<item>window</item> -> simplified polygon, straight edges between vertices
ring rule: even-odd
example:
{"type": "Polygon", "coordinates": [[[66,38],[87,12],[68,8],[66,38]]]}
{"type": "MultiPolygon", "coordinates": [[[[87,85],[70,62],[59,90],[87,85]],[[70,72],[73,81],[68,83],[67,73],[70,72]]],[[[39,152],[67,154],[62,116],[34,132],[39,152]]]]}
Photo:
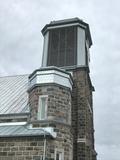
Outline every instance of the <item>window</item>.
{"type": "Polygon", "coordinates": [[[45,120],[47,117],[47,108],[48,96],[46,95],[41,95],[43,96],[39,96],[39,100],[38,109],[38,118],[37,116],[38,120],[45,120]]]}
{"type": "Polygon", "coordinates": [[[58,152],[56,155],[56,160],[62,160],[62,153],[58,152]]]}
{"type": "Polygon", "coordinates": [[[64,160],[64,154],[63,149],[55,149],[55,160],[64,160]]]}

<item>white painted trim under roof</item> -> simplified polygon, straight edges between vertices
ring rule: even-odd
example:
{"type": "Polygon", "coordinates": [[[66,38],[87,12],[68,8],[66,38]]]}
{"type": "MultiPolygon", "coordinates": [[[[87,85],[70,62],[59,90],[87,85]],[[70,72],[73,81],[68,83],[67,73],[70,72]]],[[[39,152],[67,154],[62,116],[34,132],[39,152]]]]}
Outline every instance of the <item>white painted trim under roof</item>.
{"type": "Polygon", "coordinates": [[[0,126],[7,126],[20,125],[26,125],[28,123],[26,122],[9,122],[5,123],[0,123],[0,126]]]}

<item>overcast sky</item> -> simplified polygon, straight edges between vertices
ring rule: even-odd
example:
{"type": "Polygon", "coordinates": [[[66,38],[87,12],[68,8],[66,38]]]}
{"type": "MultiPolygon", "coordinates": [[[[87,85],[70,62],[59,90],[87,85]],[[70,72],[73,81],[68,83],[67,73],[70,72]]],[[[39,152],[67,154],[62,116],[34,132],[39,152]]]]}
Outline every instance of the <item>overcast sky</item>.
{"type": "Polygon", "coordinates": [[[88,23],[89,23],[92,37],[93,41],[93,45],[91,48],[91,76],[93,84],[96,90],[94,94],[94,109],[95,131],[96,149],[98,153],[98,160],[120,160],[120,67],[120,8],[120,0],[66,0],[62,1],[52,0],[0,0],[0,76],[20,74],[30,73],[37,68],[41,67],[41,60],[43,45],[43,38],[41,32],[41,30],[45,24],[53,20],[65,19],[66,18],[78,17],[88,23]]]}

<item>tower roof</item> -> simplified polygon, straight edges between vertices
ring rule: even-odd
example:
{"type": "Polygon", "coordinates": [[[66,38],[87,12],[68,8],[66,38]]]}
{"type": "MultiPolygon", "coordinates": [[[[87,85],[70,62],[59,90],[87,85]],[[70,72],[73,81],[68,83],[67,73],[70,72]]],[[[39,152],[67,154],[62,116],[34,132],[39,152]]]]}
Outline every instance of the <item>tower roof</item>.
{"type": "Polygon", "coordinates": [[[50,23],[45,25],[41,32],[42,32],[43,35],[45,35],[45,33],[49,30],[54,28],[58,28],[72,26],[79,26],[84,29],[86,34],[86,38],[88,38],[90,45],[91,47],[92,43],[92,40],[90,31],[89,26],[89,25],[82,20],[76,17],[76,18],[67,19],[55,21],[51,21],[50,23]]]}

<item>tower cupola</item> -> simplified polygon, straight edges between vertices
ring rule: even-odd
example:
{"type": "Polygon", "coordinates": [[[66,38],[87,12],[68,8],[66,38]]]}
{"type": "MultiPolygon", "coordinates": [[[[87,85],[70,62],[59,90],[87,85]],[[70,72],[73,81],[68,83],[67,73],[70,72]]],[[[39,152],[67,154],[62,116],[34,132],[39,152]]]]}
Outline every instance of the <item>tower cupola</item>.
{"type": "Polygon", "coordinates": [[[54,66],[66,68],[70,68],[84,66],[88,66],[89,64],[89,48],[91,47],[92,43],[91,35],[90,34],[89,25],[78,18],[75,18],[71,19],[61,20],[57,21],[53,21],[46,25],[45,26],[42,30],[42,33],[44,37],[43,60],[42,58],[42,67],[50,66],[54,66]]]}

